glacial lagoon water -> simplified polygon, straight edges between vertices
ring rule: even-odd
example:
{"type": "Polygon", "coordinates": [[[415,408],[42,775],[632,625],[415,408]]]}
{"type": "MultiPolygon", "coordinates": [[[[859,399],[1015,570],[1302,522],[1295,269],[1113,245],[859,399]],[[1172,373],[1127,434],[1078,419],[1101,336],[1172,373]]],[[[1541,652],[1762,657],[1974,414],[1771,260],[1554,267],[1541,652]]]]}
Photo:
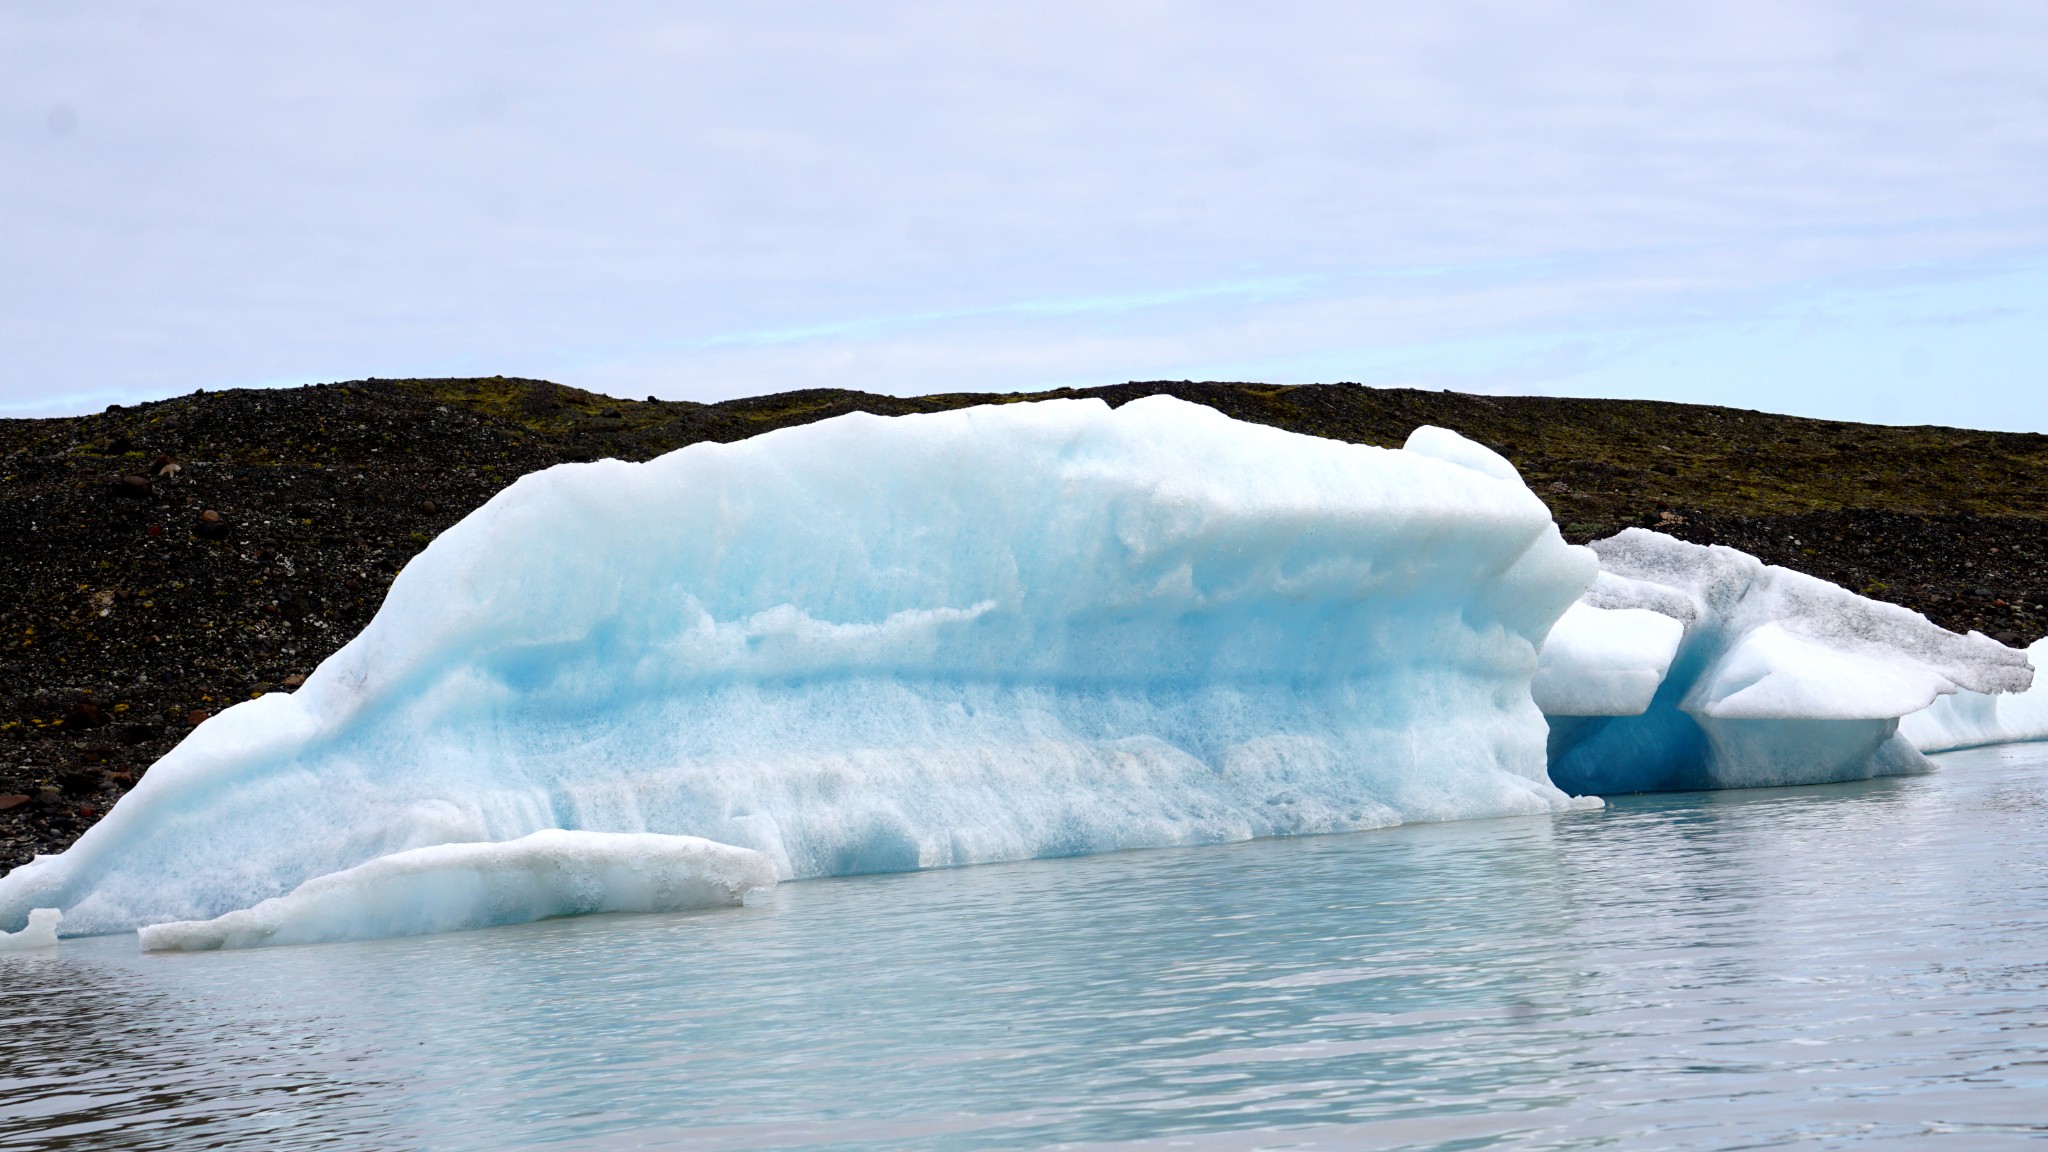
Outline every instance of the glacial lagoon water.
{"type": "Polygon", "coordinates": [[[69,941],[53,954],[0,956],[0,1148],[498,1149],[503,1148],[1477,1148],[2012,1147],[2048,1142],[2048,745],[1950,753],[1932,776],[1795,789],[1618,797],[1605,812],[1414,826],[1369,833],[787,884],[740,910],[690,915],[597,917],[405,940],[187,955],[141,955],[132,936],[69,941]]]}

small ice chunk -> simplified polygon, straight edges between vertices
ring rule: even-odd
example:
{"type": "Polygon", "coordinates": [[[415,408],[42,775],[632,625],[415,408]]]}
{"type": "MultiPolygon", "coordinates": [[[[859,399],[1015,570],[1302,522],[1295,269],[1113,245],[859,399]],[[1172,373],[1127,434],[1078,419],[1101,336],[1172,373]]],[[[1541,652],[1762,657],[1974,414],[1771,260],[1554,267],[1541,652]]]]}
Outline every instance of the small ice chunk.
{"type": "Polygon", "coordinates": [[[1547,716],[1630,716],[1642,714],[1649,706],[1670,665],[1685,632],[1682,621],[1647,609],[1601,609],[1582,602],[1574,604],[1552,629],[1543,646],[1532,686],[1533,699],[1547,716]]]}
{"type": "Polygon", "coordinates": [[[775,866],[766,854],[694,837],[641,833],[622,834],[549,829],[506,842],[446,844],[400,852],[306,882],[292,892],[210,920],[173,922],[140,928],[142,949],[189,951],[412,935],[527,922],[554,917],[605,912],[678,911],[737,906],[748,891],[775,885],[775,866]]]}
{"type": "Polygon", "coordinates": [[[2042,638],[2027,649],[2030,663],[2037,671],[2033,686],[2021,693],[1996,694],[1962,691],[1938,699],[1926,708],[1902,718],[1898,732],[1922,752],[1935,752],[2002,743],[2048,740],[2048,682],[2037,673],[2048,664],[2048,638],[2042,638]]]}
{"type": "Polygon", "coordinates": [[[26,927],[16,932],[0,931],[0,952],[17,951],[55,947],[58,942],[56,929],[62,918],[61,910],[53,908],[37,908],[29,912],[26,927]]]}

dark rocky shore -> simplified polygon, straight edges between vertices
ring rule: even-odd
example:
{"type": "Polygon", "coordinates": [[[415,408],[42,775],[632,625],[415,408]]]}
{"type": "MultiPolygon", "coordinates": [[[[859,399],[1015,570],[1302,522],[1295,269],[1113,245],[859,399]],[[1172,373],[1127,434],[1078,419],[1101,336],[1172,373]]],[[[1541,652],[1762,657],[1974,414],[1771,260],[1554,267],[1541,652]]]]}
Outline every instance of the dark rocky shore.
{"type": "MultiPolygon", "coordinates": [[[[908,399],[814,390],[714,404],[618,400],[538,381],[493,379],[368,382],[199,394],[76,418],[0,421],[0,532],[8,544],[0,603],[0,872],[68,845],[189,730],[212,712],[266,691],[287,690],[371,619],[393,575],[434,536],[522,474],[559,463],[600,458],[646,459],[699,440],[727,441],[857,410],[892,415],[1039,398],[959,394],[908,399]]],[[[1510,456],[1576,542],[1638,524],[1701,543],[1723,543],[1924,613],[1939,624],[2023,645],[2047,632],[2048,436],[1848,424],[1710,407],[1647,402],[1495,397],[1330,385],[1294,387],[1156,381],[1050,394],[1123,401],[1165,391],[1244,419],[1353,442],[1398,445],[1418,423],[1449,426],[1510,456]]]]}

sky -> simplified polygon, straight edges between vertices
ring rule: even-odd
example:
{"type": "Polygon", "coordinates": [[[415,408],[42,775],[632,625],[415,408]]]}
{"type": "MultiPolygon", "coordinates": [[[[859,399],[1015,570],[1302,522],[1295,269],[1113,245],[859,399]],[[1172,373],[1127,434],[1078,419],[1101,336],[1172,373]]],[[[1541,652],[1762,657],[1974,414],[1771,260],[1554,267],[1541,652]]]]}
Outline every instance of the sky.
{"type": "Polygon", "coordinates": [[[2023,2],[1403,3],[832,3],[162,4],[0,0],[0,416],[76,413],[189,391],[388,376],[520,374],[618,395],[708,400],[819,386],[888,392],[1023,391],[1144,379],[1335,381],[1492,393],[1649,397],[1844,419],[2048,431],[2048,3],[2023,2]]]}

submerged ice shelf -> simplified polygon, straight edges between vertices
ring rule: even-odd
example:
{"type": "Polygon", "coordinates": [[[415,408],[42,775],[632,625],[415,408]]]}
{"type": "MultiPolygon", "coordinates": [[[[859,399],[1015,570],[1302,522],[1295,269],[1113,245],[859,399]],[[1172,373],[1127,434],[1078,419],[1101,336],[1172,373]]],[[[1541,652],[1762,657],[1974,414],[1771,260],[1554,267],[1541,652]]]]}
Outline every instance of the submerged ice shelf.
{"type": "Polygon", "coordinates": [[[138,934],[145,951],[189,951],[402,936],[523,923],[553,917],[608,912],[671,912],[739,906],[748,892],[776,884],[774,863],[761,853],[692,837],[549,830],[500,843],[445,844],[403,851],[308,881],[288,894],[208,920],[145,925],[138,934]]]}
{"type": "Polygon", "coordinates": [[[1563,809],[1575,804],[1545,776],[1545,720],[1529,695],[1540,641],[1595,575],[1593,553],[1567,544],[1506,460],[1452,433],[1424,427],[1399,451],[1291,435],[1160,396],[1110,409],[1099,401],[1051,401],[891,419],[857,414],[731,444],[702,443],[641,465],[607,461],[527,475],[439,538],[402,572],[375,620],[292,695],[274,694],[228,709],[196,730],[69,851],[0,877],[0,928],[18,927],[32,907],[63,908],[67,932],[96,933],[219,917],[384,856],[437,845],[512,840],[547,828],[697,836],[762,852],[782,877],[820,876],[1563,809]]]}

